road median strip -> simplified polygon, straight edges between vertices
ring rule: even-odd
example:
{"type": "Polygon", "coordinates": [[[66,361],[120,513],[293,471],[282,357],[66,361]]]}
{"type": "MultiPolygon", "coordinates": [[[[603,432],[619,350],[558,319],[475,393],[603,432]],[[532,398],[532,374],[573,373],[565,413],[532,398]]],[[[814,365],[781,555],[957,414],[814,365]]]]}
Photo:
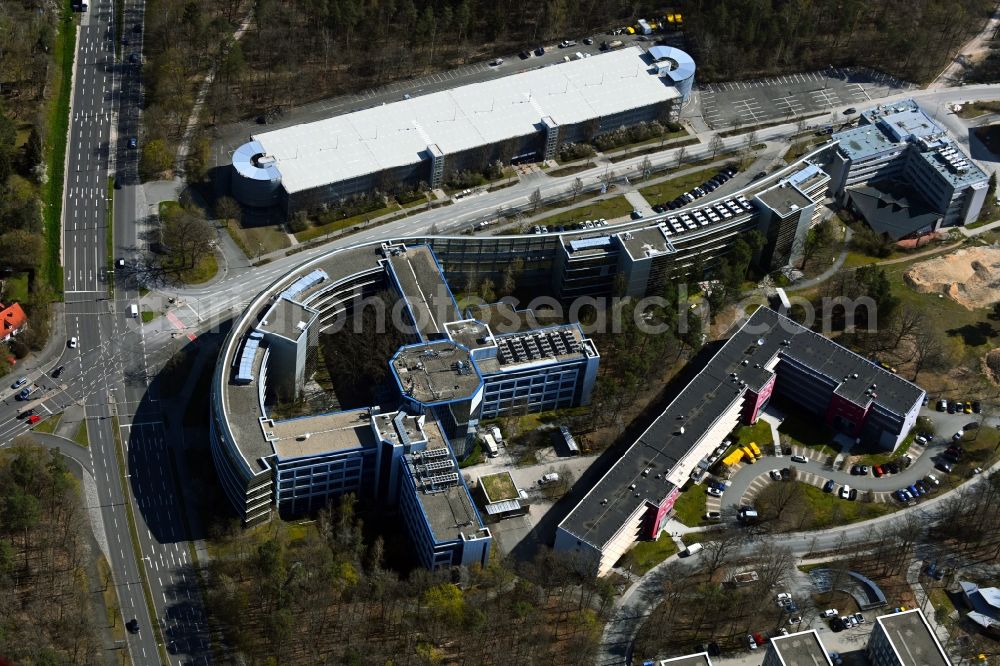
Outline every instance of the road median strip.
{"type": "Polygon", "coordinates": [[[140,575],[143,594],[154,633],[162,662],[169,663],[165,647],[162,633],[149,585],[148,575],[144,565],[133,509],[128,489],[128,480],[125,473],[126,469],[123,444],[121,439],[119,422],[117,416],[112,416],[112,427],[119,474],[133,548],[136,565],[140,575]]]}

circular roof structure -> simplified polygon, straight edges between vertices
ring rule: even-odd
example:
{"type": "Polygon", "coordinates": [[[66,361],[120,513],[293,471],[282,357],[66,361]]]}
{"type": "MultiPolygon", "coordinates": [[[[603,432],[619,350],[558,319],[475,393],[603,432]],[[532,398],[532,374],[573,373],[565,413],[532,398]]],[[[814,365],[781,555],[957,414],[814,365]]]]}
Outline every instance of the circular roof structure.
{"type": "Polygon", "coordinates": [[[693,76],[695,72],[695,62],[689,54],[678,48],[666,46],[653,46],[648,51],[654,60],[669,78],[676,83],[687,79],[693,76]],[[663,61],[668,61],[670,65],[670,70],[663,66],[663,61]]]}
{"type": "Polygon", "coordinates": [[[279,182],[281,178],[280,173],[277,167],[275,158],[267,155],[259,141],[250,141],[236,149],[232,157],[232,163],[239,175],[250,180],[279,182]]]}

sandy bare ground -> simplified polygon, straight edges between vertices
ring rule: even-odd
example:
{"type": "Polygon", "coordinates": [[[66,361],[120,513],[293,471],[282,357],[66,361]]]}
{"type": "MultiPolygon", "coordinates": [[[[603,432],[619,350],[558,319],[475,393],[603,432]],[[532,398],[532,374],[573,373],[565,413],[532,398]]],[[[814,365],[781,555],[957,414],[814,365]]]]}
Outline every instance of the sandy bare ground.
{"type": "Polygon", "coordinates": [[[986,307],[1000,300],[1000,247],[991,246],[963,249],[918,263],[903,275],[908,285],[923,293],[940,293],[971,310],[986,307]]]}

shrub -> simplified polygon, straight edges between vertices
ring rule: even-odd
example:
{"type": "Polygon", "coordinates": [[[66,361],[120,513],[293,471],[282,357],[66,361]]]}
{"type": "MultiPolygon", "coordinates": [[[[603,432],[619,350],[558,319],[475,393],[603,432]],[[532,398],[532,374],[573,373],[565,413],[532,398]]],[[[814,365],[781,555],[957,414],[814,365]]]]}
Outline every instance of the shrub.
{"type": "Polygon", "coordinates": [[[289,230],[293,233],[298,233],[306,230],[309,226],[308,218],[304,211],[297,211],[288,222],[289,230]]]}
{"type": "Polygon", "coordinates": [[[595,150],[591,145],[587,144],[565,143],[559,149],[558,157],[560,161],[566,162],[590,157],[595,154],[595,150]]]}

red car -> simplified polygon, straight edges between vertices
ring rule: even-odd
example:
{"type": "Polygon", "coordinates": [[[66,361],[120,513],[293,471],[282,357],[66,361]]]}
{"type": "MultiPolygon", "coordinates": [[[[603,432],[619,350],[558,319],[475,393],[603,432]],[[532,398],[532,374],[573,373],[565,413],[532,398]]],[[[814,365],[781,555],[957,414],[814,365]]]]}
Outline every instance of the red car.
{"type": "Polygon", "coordinates": [[[752,635],[754,640],[758,646],[762,646],[763,645],[765,641],[763,637],[760,633],[756,632],[755,631],[752,635]]]}
{"type": "Polygon", "coordinates": [[[36,424],[41,421],[42,417],[37,414],[33,414],[28,417],[27,422],[30,426],[36,424]]]}
{"type": "Polygon", "coordinates": [[[877,465],[872,468],[873,469],[873,473],[875,477],[880,477],[884,475],[884,472],[881,466],[877,465]]]}

